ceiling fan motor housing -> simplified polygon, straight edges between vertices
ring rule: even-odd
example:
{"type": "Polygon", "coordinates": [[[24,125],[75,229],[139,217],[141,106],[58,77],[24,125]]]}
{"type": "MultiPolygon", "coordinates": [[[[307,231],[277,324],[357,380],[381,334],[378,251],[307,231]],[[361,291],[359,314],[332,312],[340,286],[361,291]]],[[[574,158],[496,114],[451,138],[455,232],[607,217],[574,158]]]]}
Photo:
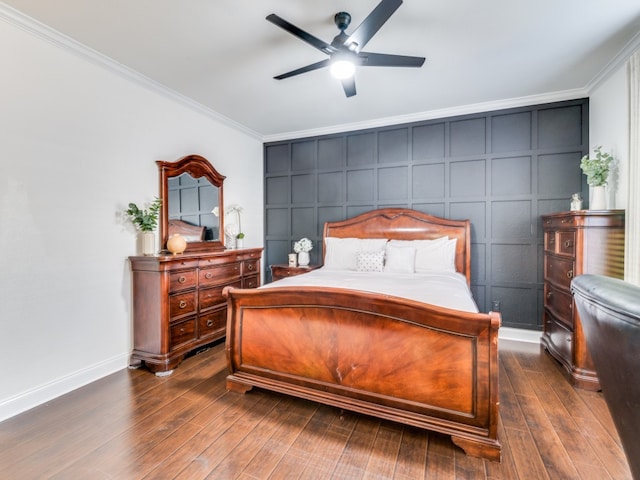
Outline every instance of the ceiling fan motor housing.
{"type": "Polygon", "coordinates": [[[334,21],[338,29],[342,31],[346,30],[349,26],[351,22],[351,16],[349,13],[345,12],[338,12],[334,17],[334,21]]]}

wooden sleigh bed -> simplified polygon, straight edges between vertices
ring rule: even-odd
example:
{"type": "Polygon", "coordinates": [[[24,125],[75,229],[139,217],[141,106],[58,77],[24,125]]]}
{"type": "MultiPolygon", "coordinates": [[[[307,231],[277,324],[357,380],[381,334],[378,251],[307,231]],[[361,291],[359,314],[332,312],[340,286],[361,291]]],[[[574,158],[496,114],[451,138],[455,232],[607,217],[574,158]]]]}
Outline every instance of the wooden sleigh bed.
{"type": "MultiPolygon", "coordinates": [[[[501,447],[497,437],[499,403],[498,382],[498,344],[499,314],[466,312],[383,294],[339,288],[309,286],[299,287],[277,287],[275,282],[272,287],[250,290],[228,288],[225,292],[228,304],[226,351],[229,371],[227,389],[243,393],[255,386],[386,419],[451,435],[452,441],[470,455],[500,462],[501,447]]],[[[445,236],[457,239],[455,249],[455,269],[470,281],[470,222],[441,219],[408,209],[382,209],[363,214],[345,221],[326,223],[323,237],[405,240],[433,239],[445,236]]]]}

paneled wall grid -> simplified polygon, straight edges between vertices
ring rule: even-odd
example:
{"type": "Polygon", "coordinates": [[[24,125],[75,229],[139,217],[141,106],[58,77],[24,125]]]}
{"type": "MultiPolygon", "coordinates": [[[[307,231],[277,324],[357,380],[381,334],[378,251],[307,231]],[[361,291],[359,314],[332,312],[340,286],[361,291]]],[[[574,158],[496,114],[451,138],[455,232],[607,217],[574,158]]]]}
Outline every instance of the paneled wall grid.
{"type": "Polygon", "coordinates": [[[324,136],[269,143],[264,145],[265,199],[265,256],[267,265],[285,263],[295,241],[308,236],[313,242],[312,263],[322,263],[321,234],[325,222],[345,219],[369,210],[386,207],[406,207],[447,218],[472,220],[472,292],[481,311],[500,308],[504,326],[540,330],[542,311],[542,229],[540,215],[568,210],[572,193],[579,192],[587,199],[588,187],[579,167],[580,159],[588,151],[588,99],[571,101],[441,119],[324,136]]]}

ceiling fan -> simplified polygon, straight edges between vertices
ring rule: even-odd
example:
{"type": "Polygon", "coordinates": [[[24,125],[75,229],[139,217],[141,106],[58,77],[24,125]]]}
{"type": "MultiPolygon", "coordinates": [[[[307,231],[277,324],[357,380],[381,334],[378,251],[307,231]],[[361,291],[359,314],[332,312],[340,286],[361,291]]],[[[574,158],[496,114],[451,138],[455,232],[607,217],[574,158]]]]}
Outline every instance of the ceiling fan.
{"type": "Polygon", "coordinates": [[[356,66],[403,67],[421,67],[425,61],[424,57],[403,56],[366,52],[361,50],[371,39],[403,2],[399,0],[382,0],[360,25],[350,35],[344,32],[350,26],[351,16],[348,12],[340,12],[335,15],[334,20],[337,27],[340,31],[330,44],[304,31],[275,14],[268,15],[266,19],[329,56],[329,58],[274,77],[280,80],[329,66],[333,74],[341,80],[344,91],[347,97],[356,95],[354,72],[356,66]]]}

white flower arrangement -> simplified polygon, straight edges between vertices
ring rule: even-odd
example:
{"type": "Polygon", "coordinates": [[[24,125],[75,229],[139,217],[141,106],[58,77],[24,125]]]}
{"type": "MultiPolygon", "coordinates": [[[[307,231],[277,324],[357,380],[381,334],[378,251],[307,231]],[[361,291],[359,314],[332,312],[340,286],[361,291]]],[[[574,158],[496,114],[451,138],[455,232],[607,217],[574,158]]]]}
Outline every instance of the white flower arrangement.
{"type": "Polygon", "coordinates": [[[236,235],[237,238],[240,239],[244,238],[244,234],[241,227],[241,214],[243,210],[242,206],[238,204],[231,204],[225,209],[225,213],[228,215],[232,213],[236,213],[238,221],[237,227],[238,231],[236,235]]]}
{"type": "Polygon", "coordinates": [[[313,246],[312,241],[307,238],[303,238],[298,241],[294,243],[294,251],[297,253],[304,252],[308,252],[312,250],[313,246]]]}

